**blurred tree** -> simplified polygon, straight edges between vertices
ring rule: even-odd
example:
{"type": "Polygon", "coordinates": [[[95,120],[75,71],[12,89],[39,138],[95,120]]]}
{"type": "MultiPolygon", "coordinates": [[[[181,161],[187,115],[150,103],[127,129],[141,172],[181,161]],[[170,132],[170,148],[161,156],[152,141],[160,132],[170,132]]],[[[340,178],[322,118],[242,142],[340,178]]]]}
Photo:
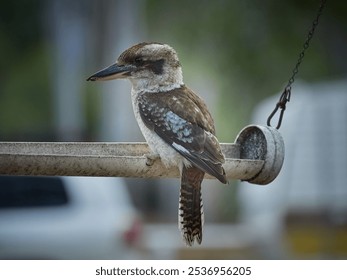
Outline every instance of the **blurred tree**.
{"type": "MultiPolygon", "coordinates": [[[[170,1],[149,0],[147,10],[149,25],[149,30],[152,36],[163,41],[169,41],[175,39],[187,60],[204,60],[204,65],[208,67],[212,76],[218,81],[220,95],[218,123],[222,122],[222,127],[229,129],[218,130],[219,137],[226,141],[233,141],[230,137],[248,123],[252,108],[264,97],[280,91],[289,78],[310,27],[318,9],[320,0],[288,1],[283,2],[274,0],[256,1],[229,1],[225,0],[207,1],[186,1],[182,0],[170,1]],[[230,134],[230,128],[234,133],[230,134]]],[[[342,35],[347,28],[347,20],[345,16],[347,3],[339,1],[328,1],[327,6],[323,13],[320,24],[302,65],[298,78],[311,81],[332,78],[347,74],[347,57],[344,47],[347,43],[347,36],[342,35]]],[[[292,94],[295,99],[295,87],[292,94]]],[[[264,116],[264,125],[267,117],[264,116]]]]}
{"type": "MultiPolygon", "coordinates": [[[[291,1],[281,2],[273,0],[256,1],[198,0],[184,1],[148,0],[140,5],[144,8],[145,18],[138,11],[129,16],[144,18],[141,27],[148,30],[146,40],[151,40],[166,42],[174,46],[179,52],[185,71],[185,77],[201,76],[200,80],[206,81],[208,75],[210,86],[202,85],[208,91],[217,91],[219,98],[216,115],[218,135],[222,141],[232,141],[240,128],[248,123],[251,110],[262,98],[280,91],[290,75],[307,33],[318,7],[319,0],[291,1]]],[[[45,9],[52,1],[26,0],[2,1],[0,15],[0,135],[27,134],[28,130],[47,132],[53,129],[53,122],[50,70],[54,62],[49,45],[45,38],[42,25],[48,22],[42,20],[45,9]]],[[[346,74],[347,68],[345,47],[347,43],[347,36],[343,36],[347,26],[346,11],[347,3],[340,1],[328,1],[319,26],[297,77],[309,81],[334,78],[346,74]]],[[[86,2],[83,11],[88,10],[88,24],[93,24],[95,15],[107,21],[108,17],[97,12],[99,5],[92,2],[86,2]]],[[[90,102],[86,102],[88,122],[85,129],[90,132],[90,125],[97,126],[94,96],[90,102]]],[[[94,27],[90,28],[88,35],[92,38],[85,45],[91,44],[104,33],[94,27]]],[[[111,2],[104,0],[99,3],[106,7],[112,7],[111,2]]],[[[95,64],[96,58],[88,57],[88,61],[95,64]]],[[[295,98],[295,84],[292,97],[295,98]]],[[[21,140],[30,140],[23,136],[21,140]]],[[[102,56],[94,51],[97,57],[102,56]]]]}
{"type": "Polygon", "coordinates": [[[41,29],[40,15],[41,11],[40,1],[34,0],[20,0],[18,1],[2,1],[0,12],[0,129],[0,136],[2,139],[7,135],[11,134],[14,138],[21,139],[24,135],[47,130],[49,128],[51,119],[49,107],[47,107],[49,100],[48,90],[49,86],[48,71],[48,56],[44,43],[41,39],[40,29],[41,29]]]}

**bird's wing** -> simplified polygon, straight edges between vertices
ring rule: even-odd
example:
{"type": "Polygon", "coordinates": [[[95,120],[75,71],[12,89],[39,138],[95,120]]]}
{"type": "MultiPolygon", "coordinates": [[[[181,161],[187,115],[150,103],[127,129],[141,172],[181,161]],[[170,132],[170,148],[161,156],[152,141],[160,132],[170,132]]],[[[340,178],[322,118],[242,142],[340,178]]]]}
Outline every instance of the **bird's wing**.
{"type": "Polygon", "coordinates": [[[224,162],[224,157],[221,151],[219,143],[217,139],[214,135],[214,127],[212,119],[206,107],[201,108],[204,104],[198,103],[185,92],[172,94],[166,92],[164,93],[148,93],[144,94],[139,97],[139,112],[144,123],[148,128],[152,130],[184,157],[193,164],[205,172],[219,179],[221,182],[226,183],[226,179],[225,172],[222,166],[224,162]]]}

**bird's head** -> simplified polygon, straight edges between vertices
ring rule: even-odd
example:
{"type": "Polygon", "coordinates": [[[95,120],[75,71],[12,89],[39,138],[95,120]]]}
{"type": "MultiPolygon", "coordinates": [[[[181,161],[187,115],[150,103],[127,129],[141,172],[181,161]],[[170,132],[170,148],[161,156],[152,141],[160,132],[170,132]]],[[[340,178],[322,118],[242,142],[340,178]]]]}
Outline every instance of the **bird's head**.
{"type": "Polygon", "coordinates": [[[127,78],[132,82],[133,88],[136,91],[148,91],[152,92],[169,90],[180,87],[183,83],[181,66],[176,51],[171,47],[169,45],[157,43],[139,43],[124,51],[118,58],[115,64],[113,64],[106,68],[95,73],[86,80],[91,81],[98,81],[127,78]]]}

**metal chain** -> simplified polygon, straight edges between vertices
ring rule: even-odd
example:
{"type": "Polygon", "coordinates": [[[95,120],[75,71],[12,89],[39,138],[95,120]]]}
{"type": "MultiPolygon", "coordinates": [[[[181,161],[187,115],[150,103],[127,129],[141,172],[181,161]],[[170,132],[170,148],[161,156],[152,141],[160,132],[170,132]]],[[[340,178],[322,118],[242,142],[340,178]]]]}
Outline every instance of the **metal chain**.
{"type": "Polygon", "coordinates": [[[267,120],[267,125],[271,127],[271,120],[280,108],[281,109],[280,114],[276,128],[279,129],[282,123],[284,112],[286,108],[286,103],[290,101],[291,93],[291,87],[295,80],[295,77],[299,71],[299,67],[302,62],[305,55],[306,50],[308,49],[309,45],[319,21],[321,15],[326,3],[326,0],[321,0],[320,6],[317,13],[316,17],[312,24],[312,26],[308,33],[307,37],[302,50],[299,55],[297,62],[292,72],[292,75],[289,80],[283,92],[280,97],[279,101],[277,103],[275,108],[269,116],[267,120]]]}

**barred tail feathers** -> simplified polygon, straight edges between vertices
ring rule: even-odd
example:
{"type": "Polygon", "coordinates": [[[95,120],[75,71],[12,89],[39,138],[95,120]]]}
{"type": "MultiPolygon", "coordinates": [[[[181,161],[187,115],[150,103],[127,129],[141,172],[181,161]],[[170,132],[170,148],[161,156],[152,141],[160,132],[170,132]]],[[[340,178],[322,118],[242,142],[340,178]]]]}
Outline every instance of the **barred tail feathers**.
{"type": "Polygon", "coordinates": [[[179,227],[183,235],[184,240],[188,246],[193,246],[195,239],[199,245],[202,241],[202,229],[204,221],[203,204],[201,194],[201,183],[204,177],[204,172],[199,169],[195,167],[187,167],[183,166],[182,171],[181,184],[179,202],[179,227]]]}

